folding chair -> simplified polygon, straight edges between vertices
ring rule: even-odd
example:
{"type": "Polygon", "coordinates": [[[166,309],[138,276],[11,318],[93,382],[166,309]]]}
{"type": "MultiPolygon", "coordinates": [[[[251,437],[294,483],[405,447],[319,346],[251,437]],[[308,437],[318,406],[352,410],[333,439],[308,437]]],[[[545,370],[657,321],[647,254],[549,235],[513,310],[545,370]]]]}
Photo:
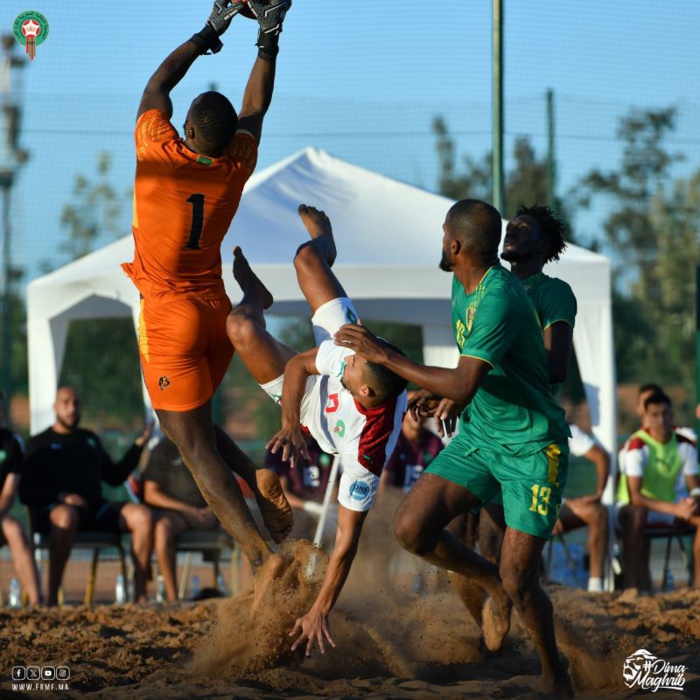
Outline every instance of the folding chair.
{"type": "Polygon", "coordinates": [[[680,524],[666,525],[662,524],[656,525],[652,524],[647,526],[642,533],[645,538],[652,540],[665,539],[666,543],[662,576],[661,578],[662,584],[666,582],[671,569],[670,564],[673,541],[678,543],[680,553],[684,566],[688,573],[688,586],[692,585],[692,556],[689,556],[684,539],[687,536],[695,534],[695,528],[686,523],[678,523],[680,524]]]}
{"type": "MultiPolygon", "coordinates": [[[[120,562],[121,572],[126,582],[127,578],[126,555],[121,533],[97,531],[77,531],[72,549],[87,549],[92,551],[91,563],[84,596],[84,605],[91,605],[94,593],[97,571],[97,567],[100,555],[103,550],[113,548],[117,550],[120,562]]],[[[33,509],[26,507],[28,523],[36,557],[36,552],[42,550],[49,551],[49,536],[39,533],[35,527],[36,518],[33,509]]],[[[62,603],[62,588],[58,595],[62,603]]]]}
{"type": "Polygon", "coordinates": [[[185,564],[180,579],[178,594],[180,600],[184,599],[186,592],[192,560],[192,554],[196,552],[201,553],[205,562],[211,562],[213,566],[212,571],[212,587],[216,589],[221,571],[220,566],[224,554],[230,551],[231,567],[231,588],[232,594],[237,593],[236,576],[239,560],[234,542],[226,532],[222,530],[214,531],[186,531],[179,534],[175,551],[187,553],[185,564]]]}

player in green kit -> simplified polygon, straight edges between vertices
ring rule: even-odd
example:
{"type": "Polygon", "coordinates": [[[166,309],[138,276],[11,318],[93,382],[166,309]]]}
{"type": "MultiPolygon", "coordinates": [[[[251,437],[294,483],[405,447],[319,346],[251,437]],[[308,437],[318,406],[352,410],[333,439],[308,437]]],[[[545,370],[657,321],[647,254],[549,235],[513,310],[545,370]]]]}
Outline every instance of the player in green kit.
{"type": "Polygon", "coordinates": [[[557,652],[551,602],[539,584],[539,568],[542,550],[556,521],[567,472],[569,431],[563,412],[552,396],[546,369],[542,332],[532,305],[521,283],[500,265],[498,257],[501,229],[501,216],[490,204],[474,200],[461,200],[450,209],[445,220],[441,269],[454,273],[452,292],[452,319],[455,339],[461,351],[456,369],[426,367],[386,349],[362,326],[343,326],[336,334],[335,343],[348,345],[365,358],[383,365],[426,390],[411,409],[435,415],[438,420],[450,420],[450,407],[463,406],[458,434],[425,471],[397,511],[394,527],[397,538],[405,548],[431,563],[471,579],[488,593],[483,611],[484,640],[489,649],[499,649],[509,628],[509,602],[514,604],[538,651],[542,666],[542,691],[571,697],[572,684],[557,652]],[[506,526],[499,567],[473,551],[446,530],[446,525],[461,512],[476,511],[491,500],[499,490],[503,492],[506,526]]]}

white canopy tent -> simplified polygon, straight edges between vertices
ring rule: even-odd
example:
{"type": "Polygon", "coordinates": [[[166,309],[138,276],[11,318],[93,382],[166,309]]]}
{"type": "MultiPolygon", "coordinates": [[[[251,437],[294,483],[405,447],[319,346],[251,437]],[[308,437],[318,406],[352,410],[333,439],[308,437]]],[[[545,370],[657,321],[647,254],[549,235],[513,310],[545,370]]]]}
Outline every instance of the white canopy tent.
{"type": "MultiPolygon", "coordinates": [[[[222,254],[227,291],[234,304],[242,295],[230,273],[233,244],[241,245],[252,266],[276,298],[271,311],[281,315],[306,315],[309,310],[298,288],[291,260],[298,245],[308,238],[296,212],[300,202],[324,209],[332,219],[339,255],[335,270],[364,321],[381,320],[422,325],[425,363],[453,367],[458,357],[451,331],[450,297],[451,277],[438,269],[442,236],[441,224],[453,201],[348,163],[310,147],[252,176],[245,189],[238,212],[223,243],[222,254]]],[[[136,324],[139,311],[138,293],[119,265],[133,259],[133,239],[130,235],[32,282],[27,289],[30,385],[31,429],[35,433],[53,422],[52,409],[70,321],[76,319],[132,316],[136,324]]],[[[544,271],[568,281],[579,301],[574,343],[597,438],[612,456],[616,454],[614,349],[612,337],[610,263],[602,256],[570,244],[562,260],[544,271]]]]}

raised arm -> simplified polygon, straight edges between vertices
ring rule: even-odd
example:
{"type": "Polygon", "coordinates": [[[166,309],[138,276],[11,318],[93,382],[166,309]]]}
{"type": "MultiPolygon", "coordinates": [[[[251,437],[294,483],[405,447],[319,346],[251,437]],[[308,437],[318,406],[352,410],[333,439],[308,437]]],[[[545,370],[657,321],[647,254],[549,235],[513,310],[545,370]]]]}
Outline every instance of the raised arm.
{"type": "Polygon", "coordinates": [[[196,59],[207,52],[218,53],[223,45],[219,38],[225,32],[234,16],[239,13],[243,3],[239,0],[232,5],[228,5],[226,0],[219,0],[214,2],[212,11],[203,29],[173,51],[163,62],[149,80],[144,91],[137,115],[137,120],[144,113],[152,109],[159,109],[172,116],[172,104],[169,93],[180,82],[196,59]]]}
{"type": "Polygon", "coordinates": [[[257,0],[249,0],[249,8],[256,16],[259,26],[259,31],[257,44],[259,51],[245,90],[239,117],[239,128],[250,132],[259,144],[261,137],[263,120],[271,104],[276,70],[276,58],[279,51],[278,42],[285,16],[292,4],[291,0],[272,0],[269,4],[265,5],[257,0]]]}
{"type": "Polygon", "coordinates": [[[349,324],[344,326],[335,333],[335,344],[349,347],[370,361],[387,367],[403,378],[438,396],[443,397],[463,406],[471,401],[479,386],[492,367],[489,363],[477,358],[464,355],[460,356],[457,367],[453,369],[427,366],[415,362],[389,348],[386,344],[382,343],[363,326],[349,324]]]}

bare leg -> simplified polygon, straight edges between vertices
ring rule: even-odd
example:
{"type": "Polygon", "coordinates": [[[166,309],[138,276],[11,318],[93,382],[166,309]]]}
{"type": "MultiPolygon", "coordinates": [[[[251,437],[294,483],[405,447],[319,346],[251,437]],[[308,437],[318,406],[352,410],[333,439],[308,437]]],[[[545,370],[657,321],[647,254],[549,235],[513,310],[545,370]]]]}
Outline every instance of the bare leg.
{"type": "Polygon", "coordinates": [[[132,558],[134,566],[134,602],[147,603],[147,595],[146,591],[151,555],[153,550],[154,536],[153,511],[146,506],[129,502],[122,508],[119,519],[120,529],[132,533],[132,558]]]}
{"type": "Polygon", "coordinates": [[[162,514],[156,522],[154,532],[154,546],[160,574],[162,575],[166,591],[166,598],[168,602],[174,602],[178,600],[176,561],[176,542],[179,534],[187,529],[186,523],[178,513],[168,512],[162,514]]]}
{"type": "Polygon", "coordinates": [[[494,650],[499,648],[509,629],[509,600],[502,586],[497,566],[479,555],[449,533],[445,527],[456,515],[478,507],[479,500],[466,489],[430,473],[422,475],[399,507],[394,524],[396,537],[404,548],[431,563],[459,574],[486,591],[489,596],[488,607],[489,629],[485,631],[484,639],[489,649],[494,650]]]}
{"type": "Polygon", "coordinates": [[[253,493],[267,528],[273,540],[277,543],[281,543],[292,530],[294,520],[292,509],[284,493],[278,476],[269,469],[258,468],[254,463],[219,426],[215,426],[217,446],[218,451],[229,467],[245,481],[253,493]]]}
{"type": "Polygon", "coordinates": [[[693,569],[692,586],[696,588],[700,588],[700,516],[691,517],[690,523],[697,529],[694,537],[692,546],[693,558],[693,569]]]}
{"type": "Polygon", "coordinates": [[[79,522],[79,516],[76,508],[61,503],[52,509],[50,515],[51,529],[49,539],[49,574],[47,603],[50,607],[58,604],[58,592],[61,585],[63,573],[72,548],[79,522]]]}
{"type": "Polygon", "coordinates": [[[310,306],[312,314],[322,305],[334,299],[347,296],[346,292],[331,269],[336,257],[336,249],[330,221],[324,212],[305,205],[300,205],[299,212],[301,218],[309,233],[311,240],[299,247],[294,259],[294,264],[300,288],[310,306]]]}
{"type": "Polygon", "coordinates": [[[506,528],[505,518],[503,506],[498,504],[490,503],[485,506],[481,511],[479,515],[479,546],[481,555],[493,562],[498,561],[506,528]]]}
{"type": "Polygon", "coordinates": [[[1,532],[0,545],[3,538],[9,547],[16,572],[20,582],[27,594],[29,603],[34,606],[41,602],[40,587],[38,573],[32,552],[21,524],[14,517],[4,516],[1,520],[1,532]]]}
{"type": "Polygon", "coordinates": [[[565,533],[581,527],[588,526],[589,530],[588,537],[588,546],[590,558],[590,576],[596,578],[602,578],[604,574],[604,566],[606,554],[608,537],[608,517],[606,508],[599,503],[595,503],[580,499],[574,499],[565,501],[561,508],[559,519],[565,533]]]}
{"type": "Polygon", "coordinates": [[[517,610],[524,625],[537,649],[542,668],[542,690],[546,693],[554,693],[563,697],[574,697],[571,681],[561,661],[556,644],[552,603],[540,585],[539,576],[541,553],[546,541],[519,531],[507,527],[501,553],[500,573],[504,588],[517,610]]]}
{"type": "Polygon", "coordinates": [[[264,312],[272,298],[268,291],[250,267],[241,249],[237,247],[234,250],[234,276],[243,291],[243,299],[229,314],[226,327],[228,338],[254,380],[260,384],[265,384],[281,376],[288,360],[297,353],[279,342],[267,332],[264,316],[264,312]]]}
{"type": "Polygon", "coordinates": [[[619,516],[622,527],[623,549],[626,588],[636,588],[642,591],[650,591],[649,572],[649,552],[648,543],[642,535],[642,531],[646,524],[648,512],[645,508],[641,508],[629,505],[625,505],[620,509],[619,516]]]}
{"type": "Polygon", "coordinates": [[[273,552],[262,536],[247,506],[237,481],[216,448],[210,403],[208,402],[199,408],[185,412],[157,411],[161,427],[165,433],[177,446],[180,454],[212,511],[248,558],[255,569],[273,552]]]}

